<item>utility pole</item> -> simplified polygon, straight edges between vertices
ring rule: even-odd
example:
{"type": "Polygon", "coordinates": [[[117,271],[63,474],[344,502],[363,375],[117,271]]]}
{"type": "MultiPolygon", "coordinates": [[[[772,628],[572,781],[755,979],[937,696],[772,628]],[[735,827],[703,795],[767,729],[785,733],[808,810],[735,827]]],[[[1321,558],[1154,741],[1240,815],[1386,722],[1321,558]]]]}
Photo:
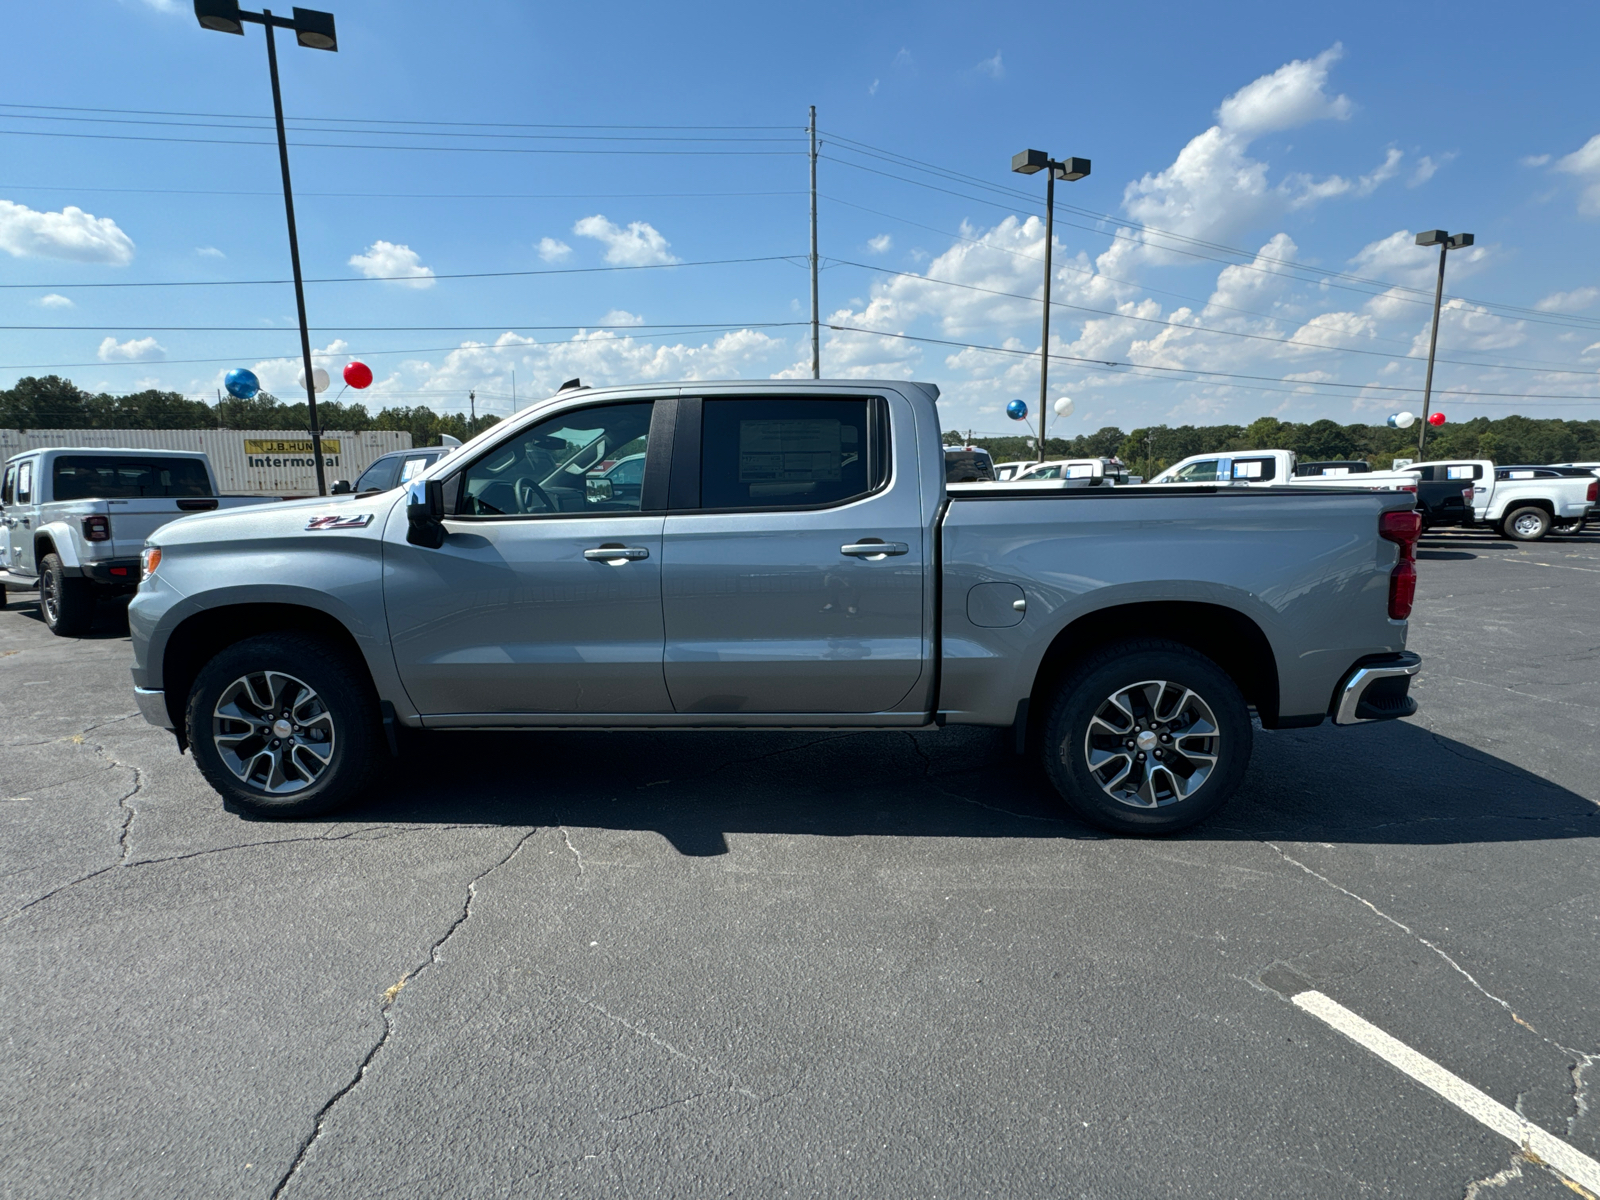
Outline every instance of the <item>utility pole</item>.
{"type": "Polygon", "coordinates": [[[809,109],[809,131],[810,145],[809,156],[810,178],[810,260],[812,369],[814,379],[820,378],[819,299],[818,275],[819,271],[818,251],[817,164],[816,109],[813,104],[809,109]]]}
{"type": "Polygon", "coordinates": [[[1440,249],[1435,299],[1432,322],[1422,418],[1419,423],[1418,460],[1425,460],[1425,446],[1430,406],[1436,347],[1448,250],[1465,248],[1474,244],[1474,234],[1464,233],[1452,235],[1443,230],[1433,230],[1417,234],[1415,243],[1420,246],[1438,245],[1440,249]]]}
{"type": "Polygon", "coordinates": [[[472,436],[472,427],[475,423],[475,389],[469,391],[469,437],[472,436]]]}
{"type": "Polygon", "coordinates": [[[518,410],[516,391],[516,379],[515,370],[513,367],[511,373],[513,401],[513,414],[518,410]]]}

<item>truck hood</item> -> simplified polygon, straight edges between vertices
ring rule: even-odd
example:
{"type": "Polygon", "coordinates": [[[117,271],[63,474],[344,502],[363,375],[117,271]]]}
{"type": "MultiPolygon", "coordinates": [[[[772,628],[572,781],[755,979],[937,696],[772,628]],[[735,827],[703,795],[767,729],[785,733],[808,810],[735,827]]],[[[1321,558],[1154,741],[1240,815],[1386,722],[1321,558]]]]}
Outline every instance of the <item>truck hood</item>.
{"type": "Polygon", "coordinates": [[[404,495],[403,487],[380,493],[351,494],[303,499],[193,515],[168,523],[152,534],[148,543],[165,547],[223,540],[238,541],[295,538],[317,539],[350,534],[380,536],[390,510],[404,495]],[[370,516],[370,521],[358,526],[308,528],[317,517],[355,518],[370,516]]]}

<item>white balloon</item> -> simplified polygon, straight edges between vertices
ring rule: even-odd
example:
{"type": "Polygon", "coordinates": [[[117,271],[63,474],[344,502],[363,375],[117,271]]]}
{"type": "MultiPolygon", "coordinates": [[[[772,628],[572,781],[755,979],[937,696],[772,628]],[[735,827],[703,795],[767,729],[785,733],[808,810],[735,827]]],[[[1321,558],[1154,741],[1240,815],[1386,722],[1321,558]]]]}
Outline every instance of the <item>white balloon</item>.
{"type": "MultiPolygon", "coordinates": [[[[312,377],[317,393],[325,392],[330,387],[330,376],[324,368],[314,367],[312,377]]],[[[299,386],[304,390],[306,382],[303,370],[299,375],[297,381],[299,386]]]]}
{"type": "Polygon", "coordinates": [[[1056,399],[1053,406],[1055,414],[1063,418],[1070,416],[1074,409],[1074,404],[1073,399],[1063,396],[1056,399]]]}
{"type": "Polygon", "coordinates": [[[1414,413],[1407,411],[1403,411],[1395,415],[1394,422],[1396,427],[1404,429],[1410,427],[1415,424],[1417,418],[1414,413]]]}

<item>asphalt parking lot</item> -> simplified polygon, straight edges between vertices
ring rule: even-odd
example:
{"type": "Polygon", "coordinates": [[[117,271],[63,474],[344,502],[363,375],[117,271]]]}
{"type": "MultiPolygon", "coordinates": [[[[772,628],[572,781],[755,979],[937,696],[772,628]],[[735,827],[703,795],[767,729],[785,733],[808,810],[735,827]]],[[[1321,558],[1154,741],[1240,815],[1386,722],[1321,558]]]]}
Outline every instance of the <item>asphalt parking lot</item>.
{"type": "Polygon", "coordinates": [[[1411,645],[1425,657],[1417,718],[1381,726],[1260,733],[1244,790],[1216,822],[1171,840],[1111,839],[1063,817],[1001,733],[437,735],[414,749],[388,793],[331,821],[273,824],[230,815],[166,735],[134,716],[125,630],[109,612],[89,639],[52,638],[27,596],[0,613],[1,1019],[0,1192],[7,1196],[687,1195],[1569,1197],[1576,1189],[1519,1147],[1287,999],[1280,981],[1297,978],[1587,1156],[1600,1157],[1600,532],[1524,546],[1470,532],[1426,538],[1411,645]]]}

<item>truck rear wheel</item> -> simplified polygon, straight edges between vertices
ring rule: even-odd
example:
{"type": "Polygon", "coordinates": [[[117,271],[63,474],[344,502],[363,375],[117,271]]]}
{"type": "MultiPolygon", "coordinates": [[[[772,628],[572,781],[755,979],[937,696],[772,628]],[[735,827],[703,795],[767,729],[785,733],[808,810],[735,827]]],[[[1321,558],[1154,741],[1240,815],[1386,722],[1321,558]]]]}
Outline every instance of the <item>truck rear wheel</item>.
{"type": "Polygon", "coordinates": [[[1534,541],[1543,539],[1550,530],[1552,522],[1551,515],[1543,509],[1535,506],[1526,506],[1513,511],[1506,516],[1503,523],[1504,535],[1510,539],[1522,541],[1534,541]]]}
{"type": "Polygon", "coordinates": [[[338,647],[320,639],[292,633],[273,633],[250,638],[226,648],[202,668],[190,691],[186,714],[187,736],[202,774],[232,810],[264,817],[302,817],[327,813],[357,800],[372,782],[384,747],[378,708],[360,666],[338,647]]]}
{"type": "Polygon", "coordinates": [[[1252,729],[1247,707],[1236,683],[1211,660],[1179,643],[1141,638],[1106,647],[1078,666],[1060,685],[1045,726],[1043,757],[1047,774],[1071,811],[1093,825],[1118,833],[1166,834],[1187,828],[1217,812],[1238,787],[1251,755],[1252,729]]]}
{"type": "Polygon", "coordinates": [[[46,554],[41,564],[39,586],[41,612],[48,628],[58,636],[80,636],[92,626],[96,601],[93,582],[84,578],[67,576],[61,558],[54,552],[46,554]]]}

